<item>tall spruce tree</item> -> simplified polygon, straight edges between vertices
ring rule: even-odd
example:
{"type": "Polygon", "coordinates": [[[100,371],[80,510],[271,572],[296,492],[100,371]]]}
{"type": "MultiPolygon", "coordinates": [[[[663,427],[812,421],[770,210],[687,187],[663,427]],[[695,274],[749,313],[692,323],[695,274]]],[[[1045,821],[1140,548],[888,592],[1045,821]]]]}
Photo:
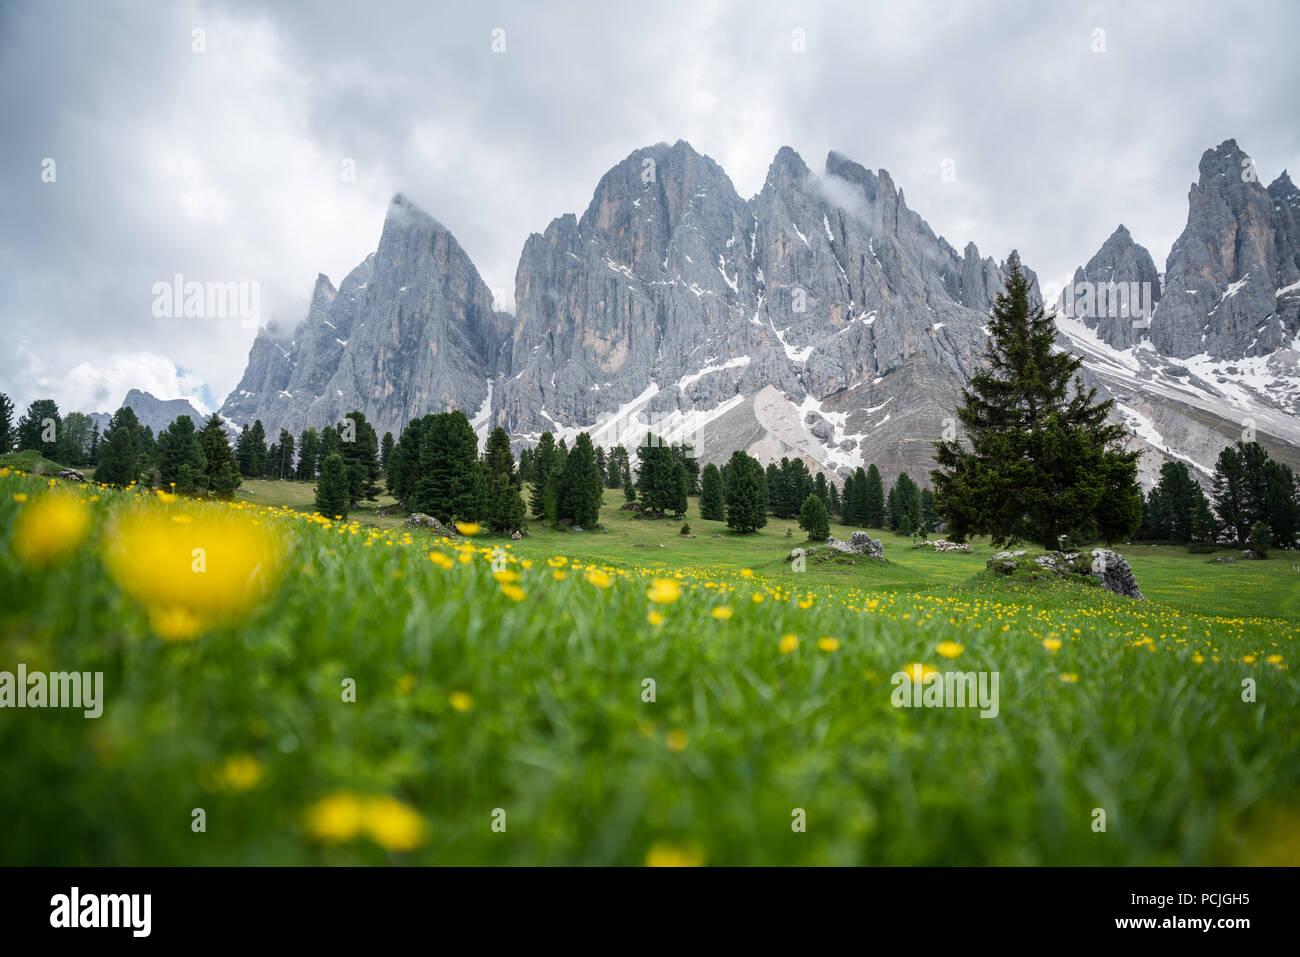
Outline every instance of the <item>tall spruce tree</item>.
{"type": "MultiPolygon", "coordinates": [[[[865,482],[862,492],[861,508],[862,512],[861,523],[870,528],[884,528],[886,515],[883,479],[877,466],[873,463],[865,473],[865,482]]],[[[860,467],[857,474],[863,475],[860,467]]]]}
{"type": "Polygon", "coordinates": [[[491,530],[497,532],[509,532],[523,528],[526,511],[521,492],[522,480],[518,472],[508,436],[503,428],[495,427],[486,441],[483,460],[485,505],[485,518],[491,530]]]}
{"type": "Polygon", "coordinates": [[[230,499],[241,483],[238,466],[226,434],[225,423],[217,413],[213,413],[200,432],[199,440],[203,452],[206,472],[206,488],[219,498],[230,499]]]}
{"type": "Polygon", "coordinates": [[[480,519],[481,493],[481,472],[478,462],[477,437],[464,413],[459,410],[435,414],[430,428],[424,434],[419,455],[419,476],[408,507],[413,511],[425,512],[445,523],[455,521],[476,522],[480,519]]]}
{"type": "Polygon", "coordinates": [[[726,521],[729,528],[741,533],[752,533],[763,527],[767,521],[766,506],[767,492],[763,469],[760,463],[742,450],[735,450],[728,463],[726,487],[726,521]]]}
{"type": "Polygon", "coordinates": [[[340,452],[348,469],[350,498],[353,507],[366,499],[373,500],[377,498],[379,488],[377,483],[381,475],[378,438],[374,428],[360,411],[355,410],[348,413],[338,425],[337,430],[340,440],[340,452]]]}
{"type": "Polygon", "coordinates": [[[642,515],[653,515],[678,514],[682,497],[680,463],[670,446],[658,435],[647,433],[638,449],[637,489],[640,497],[642,515]]]}
{"type": "Polygon", "coordinates": [[[559,455],[552,433],[548,431],[542,433],[533,455],[533,475],[529,501],[530,511],[533,518],[541,520],[546,518],[546,489],[553,473],[558,473],[559,455]]]}
{"type": "Polygon", "coordinates": [[[44,457],[52,459],[56,453],[57,441],[62,419],[55,402],[51,399],[40,399],[32,402],[25,413],[19,420],[16,428],[17,450],[34,450],[44,457]]]}
{"type": "Polygon", "coordinates": [[[6,394],[0,392],[0,454],[5,454],[13,449],[16,436],[16,428],[13,416],[15,408],[12,402],[6,394]]]}
{"type": "Polygon", "coordinates": [[[341,454],[335,452],[327,456],[322,464],[321,473],[315,487],[315,509],[326,518],[346,519],[349,511],[351,494],[348,467],[341,454]]]}
{"type": "Polygon", "coordinates": [[[157,442],[159,457],[158,471],[162,486],[183,494],[192,495],[206,488],[206,461],[195,425],[188,415],[180,415],[159,434],[157,442]]]}
{"type": "Polygon", "coordinates": [[[299,440],[298,447],[299,454],[295,477],[299,480],[310,481],[316,477],[320,441],[319,434],[315,428],[305,428],[299,440]]]}
{"type": "Polygon", "coordinates": [[[701,477],[701,493],[699,505],[701,519],[716,521],[725,521],[725,505],[722,478],[717,466],[711,463],[703,469],[701,477]]]}
{"type": "Polygon", "coordinates": [[[104,437],[100,457],[100,463],[96,470],[95,479],[103,484],[125,487],[138,480],[140,473],[140,446],[141,428],[134,412],[129,406],[123,406],[114,413],[104,437]]]}
{"type": "Polygon", "coordinates": [[[825,542],[829,534],[829,516],[823,499],[815,493],[809,495],[805,500],[801,508],[799,522],[800,527],[807,532],[809,541],[818,542],[825,542]]]}
{"type": "Polygon", "coordinates": [[[1141,520],[1141,494],[1136,477],[1137,452],[1122,451],[1125,428],[1106,422],[1114,400],[1096,401],[1096,389],[1085,387],[1077,375],[1083,359],[1067,351],[1055,352],[1055,319],[1030,301],[1030,286],[1013,252],[1005,290],[998,295],[990,314],[985,365],[973,376],[957,414],[971,445],[968,451],[958,439],[936,442],[937,469],[931,473],[936,492],[936,510],[948,521],[951,534],[958,541],[975,534],[988,534],[997,547],[1028,540],[1054,550],[1062,533],[1077,538],[1099,537],[1108,542],[1128,538],[1141,520]]]}
{"type": "Polygon", "coordinates": [[[594,529],[599,523],[599,511],[602,499],[603,485],[596,463],[594,450],[589,433],[583,432],[576,437],[573,448],[568,454],[561,471],[558,484],[557,515],[558,519],[584,529],[594,529]]]}

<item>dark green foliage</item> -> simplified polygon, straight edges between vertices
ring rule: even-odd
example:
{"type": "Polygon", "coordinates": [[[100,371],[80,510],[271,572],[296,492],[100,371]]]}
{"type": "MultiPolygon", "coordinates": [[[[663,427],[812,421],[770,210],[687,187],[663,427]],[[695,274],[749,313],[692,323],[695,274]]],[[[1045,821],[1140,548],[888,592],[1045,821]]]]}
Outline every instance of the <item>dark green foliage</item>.
{"type": "Polygon", "coordinates": [[[862,512],[860,523],[870,528],[884,528],[886,518],[885,496],[882,476],[876,465],[872,464],[864,474],[859,466],[856,474],[862,482],[860,505],[862,512]]]}
{"type": "Polygon", "coordinates": [[[315,487],[315,509],[326,518],[346,518],[350,507],[350,480],[347,466],[341,454],[335,452],[326,457],[321,468],[321,473],[315,487]]]}
{"type": "Polygon", "coordinates": [[[348,413],[337,427],[340,443],[340,453],[348,469],[350,500],[353,507],[365,499],[373,500],[377,498],[379,487],[378,482],[382,474],[379,458],[379,443],[376,431],[361,412],[355,410],[348,413]]]}
{"type": "Polygon", "coordinates": [[[560,462],[559,455],[552,433],[548,431],[542,434],[532,457],[532,485],[529,503],[531,515],[537,519],[543,519],[547,516],[546,501],[546,489],[553,473],[557,473],[560,462]]]}
{"type": "Polygon", "coordinates": [[[424,512],[446,523],[454,521],[476,522],[480,519],[481,491],[481,473],[478,463],[477,438],[465,414],[459,411],[434,414],[430,427],[423,434],[418,462],[418,477],[408,507],[412,511],[424,512]]]}
{"type": "Polygon", "coordinates": [[[1159,480],[1144,501],[1143,521],[1140,531],[1141,536],[1153,540],[1183,543],[1208,540],[1213,532],[1213,527],[1205,528],[1208,504],[1199,484],[1193,479],[1185,463],[1169,461],[1162,464],[1159,480]]]}
{"type": "Polygon", "coordinates": [[[226,434],[225,423],[215,412],[206,422],[199,434],[199,439],[205,462],[205,485],[209,491],[222,498],[231,498],[240,484],[238,465],[226,434]]]}
{"type": "Polygon", "coordinates": [[[136,481],[140,474],[140,451],[142,431],[134,411],[125,406],[116,411],[105,434],[100,453],[100,463],[96,471],[96,480],[104,484],[125,487],[136,481]]]}
{"type": "Polygon", "coordinates": [[[1268,525],[1262,521],[1257,521],[1251,526],[1249,541],[1250,547],[1257,558],[1266,558],[1270,542],[1270,533],[1268,525]]]}
{"type": "Polygon", "coordinates": [[[396,443],[391,431],[386,431],[380,443],[380,466],[383,474],[387,479],[389,461],[396,443]]]}
{"type": "Polygon", "coordinates": [[[181,415],[158,435],[158,468],[161,485],[183,494],[192,495],[206,490],[206,463],[197,429],[188,415],[181,415]]]}
{"type": "Polygon", "coordinates": [[[577,436],[572,450],[568,453],[560,473],[557,486],[556,513],[557,519],[585,529],[594,529],[599,523],[599,510],[602,498],[603,485],[596,463],[594,450],[589,434],[584,432],[577,436]]]}
{"type": "Polygon", "coordinates": [[[268,461],[268,476],[278,479],[290,479],[294,477],[294,450],[295,443],[293,435],[282,428],[276,445],[277,455],[268,461]]]}
{"type": "Polygon", "coordinates": [[[55,459],[58,436],[62,421],[56,403],[50,399],[39,399],[30,404],[26,413],[19,419],[16,430],[18,450],[32,449],[37,451],[46,458],[55,459]]]}
{"type": "Polygon", "coordinates": [[[1290,468],[1271,459],[1257,442],[1240,442],[1226,448],[1219,454],[1212,483],[1214,506],[1225,532],[1241,545],[1247,542],[1256,523],[1262,522],[1268,527],[1271,542],[1278,547],[1293,548],[1300,529],[1300,495],[1295,476],[1290,468]]]}
{"type": "Polygon", "coordinates": [[[833,481],[828,483],[829,502],[828,509],[832,516],[841,514],[842,503],[841,502],[838,488],[833,481]]]}
{"type": "Polygon", "coordinates": [[[331,454],[342,454],[342,441],[336,428],[332,426],[326,426],[320,430],[320,442],[318,447],[317,472],[323,465],[324,459],[331,454]]]}
{"type": "Polygon", "coordinates": [[[685,493],[683,488],[685,468],[680,456],[658,436],[648,432],[638,449],[637,487],[642,508],[641,515],[681,515],[685,510],[685,493]]]}
{"type": "Polygon", "coordinates": [[[1141,521],[1141,493],[1136,481],[1137,452],[1122,451],[1125,428],[1106,421],[1114,401],[1096,402],[1096,389],[1085,388],[1077,374],[1083,359],[1067,351],[1055,352],[1056,328],[1054,318],[1030,302],[1030,285],[1013,253],[1005,291],[999,294],[989,317],[985,365],[973,376],[957,414],[971,445],[969,451],[956,439],[935,443],[938,468],[931,473],[936,493],[936,511],[949,522],[949,536],[960,541],[973,534],[988,534],[996,547],[1027,540],[1054,549],[1062,533],[1081,540],[1099,536],[1107,541],[1126,539],[1141,521]]]}
{"type": "Polygon", "coordinates": [[[78,412],[71,412],[63,417],[56,441],[55,461],[68,466],[79,466],[87,463],[94,426],[93,422],[88,415],[78,412]]]}
{"type": "Polygon", "coordinates": [[[887,499],[887,516],[889,528],[907,536],[922,526],[922,506],[920,490],[914,481],[905,472],[900,474],[895,486],[891,489],[887,499]]]}
{"type": "Polygon", "coordinates": [[[609,449],[607,454],[606,475],[606,483],[608,488],[614,489],[624,487],[631,478],[630,457],[626,448],[620,444],[609,449]]]}
{"type": "Polygon", "coordinates": [[[256,420],[251,427],[246,425],[241,431],[235,449],[235,456],[241,476],[260,478],[266,474],[268,457],[264,427],[260,420],[256,420]]]}
{"type": "Polygon", "coordinates": [[[320,443],[320,436],[315,428],[306,428],[301,435],[298,445],[299,456],[296,471],[296,478],[300,480],[309,481],[315,478],[317,469],[320,443]]]}
{"type": "Polygon", "coordinates": [[[526,509],[521,493],[522,479],[517,471],[508,436],[504,429],[497,427],[490,434],[486,443],[483,461],[484,477],[485,513],[484,518],[493,532],[508,532],[524,528],[526,509]]]}
{"type": "Polygon", "coordinates": [[[814,493],[809,495],[805,500],[801,508],[799,524],[801,528],[807,532],[809,541],[824,542],[829,535],[829,515],[822,497],[814,493]]]}
{"type": "Polygon", "coordinates": [[[716,465],[708,463],[703,470],[701,478],[701,493],[699,506],[701,518],[706,520],[725,521],[725,506],[723,486],[721,474],[716,465]]]}
{"type": "Polygon", "coordinates": [[[762,466],[743,451],[736,450],[727,464],[726,498],[728,527],[740,533],[754,532],[765,525],[767,520],[765,501],[767,494],[762,466]]]}
{"type": "Polygon", "coordinates": [[[13,450],[16,439],[16,425],[14,418],[15,409],[12,402],[6,394],[0,392],[0,454],[5,454],[13,450]]]}

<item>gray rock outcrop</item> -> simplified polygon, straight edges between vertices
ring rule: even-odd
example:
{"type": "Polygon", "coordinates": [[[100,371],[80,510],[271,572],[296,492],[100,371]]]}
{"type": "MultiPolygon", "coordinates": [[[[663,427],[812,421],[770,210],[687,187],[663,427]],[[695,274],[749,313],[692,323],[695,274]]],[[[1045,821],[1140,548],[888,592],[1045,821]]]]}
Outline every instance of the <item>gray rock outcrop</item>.
{"type": "Polygon", "coordinates": [[[864,531],[856,531],[851,534],[850,541],[846,542],[839,540],[832,536],[827,538],[826,545],[838,551],[853,554],[862,554],[874,558],[883,558],[883,545],[881,541],[873,539],[864,531]]]}

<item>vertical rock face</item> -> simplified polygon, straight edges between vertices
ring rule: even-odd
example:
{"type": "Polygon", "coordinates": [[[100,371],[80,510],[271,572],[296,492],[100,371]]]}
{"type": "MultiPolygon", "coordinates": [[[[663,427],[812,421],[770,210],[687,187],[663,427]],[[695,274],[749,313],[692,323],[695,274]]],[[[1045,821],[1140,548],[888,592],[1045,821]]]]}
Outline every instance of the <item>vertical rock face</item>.
{"type": "Polygon", "coordinates": [[[1300,328],[1300,296],[1278,293],[1300,278],[1297,262],[1294,185],[1282,177],[1267,190],[1258,182],[1250,158],[1230,139],[1202,155],[1199,180],[1189,192],[1189,223],[1169,253],[1162,301],[1151,324],[1150,339],[1160,353],[1185,358],[1203,354],[1215,358],[1265,355],[1294,340],[1300,328]]]}
{"type": "Polygon", "coordinates": [[[414,416],[458,407],[474,415],[488,406],[492,382],[508,358],[509,317],[493,310],[491,293],[458,242],[442,225],[398,194],[390,205],[377,250],[349,274],[337,291],[323,274],[318,279],[307,318],[298,326],[288,347],[259,331],[244,378],[221,410],[236,422],[261,418],[270,435],[282,427],[294,431],[336,423],[353,408],[361,410],[380,432],[398,431],[414,416]]]}
{"type": "Polygon", "coordinates": [[[1086,265],[1075,270],[1070,289],[1063,292],[1058,305],[1061,314],[1081,322],[1096,332],[1098,338],[1117,349],[1127,349],[1136,344],[1151,318],[1139,303],[1147,297],[1152,308],[1161,300],[1160,278],[1151,255],[1144,247],[1136,243],[1125,226],[1121,224],[1086,265]]]}
{"type": "Polygon", "coordinates": [[[671,438],[691,437],[703,458],[725,458],[738,442],[765,456],[802,455],[831,471],[863,464],[863,449],[883,442],[894,430],[867,438],[891,417],[878,411],[894,399],[918,427],[891,467],[924,472],[946,408],[982,353],[984,316],[1003,279],[1002,269],[970,245],[961,257],[911,211],[885,171],[875,174],[833,152],[822,177],[788,147],[777,153],[760,194],[745,203],[715,162],[681,142],[637,150],[604,176],[582,218],[563,215],[525,245],[516,281],[518,313],[513,345],[514,365],[494,410],[496,421],[517,436],[535,435],[544,429],[597,427],[597,441],[633,441],[648,425],[671,438]],[[918,387],[935,370],[948,386],[931,392],[918,387]]]}

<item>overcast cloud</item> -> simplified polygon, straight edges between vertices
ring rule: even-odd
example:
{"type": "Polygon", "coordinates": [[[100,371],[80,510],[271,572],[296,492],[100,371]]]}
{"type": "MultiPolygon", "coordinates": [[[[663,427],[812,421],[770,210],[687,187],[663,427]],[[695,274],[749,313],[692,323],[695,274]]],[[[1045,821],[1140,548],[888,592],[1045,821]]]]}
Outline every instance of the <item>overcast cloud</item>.
{"type": "Polygon", "coordinates": [[[337,282],[376,246],[387,202],[400,189],[452,229],[492,287],[512,302],[514,272],[524,239],[564,212],[582,212],[603,172],[639,146],[682,138],[723,165],[743,198],[756,193],[778,148],[790,144],[818,171],[829,148],[891,174],[911,206],[959,250],[969,240],[1000,260],[1015,246],[1045,282],[1064,279],[1123,221],[1161,266],[1186,219],[1186,199],[1202,151],[1232,136],[1253,157],[1264,182],[1300,164],[1298,6],[1293,3],[846,3],[664,2],[647,3],[203,2],[0,3],[0,329],[0,388],[20,405],[48,394],[65,409],[111,411],[131,386],[212,408],[238,382],[255,331],[235,318],[157,318],[153,285],[173,279],[260,283],[262,319],[299,320],[318,271],[337,282]],[[42,181],[45,159],[54,159],[55,182],[42,181]],[[491,49],[496,28],[504,29],[505,52],[491,49]],[[946,158],[955,162],[955,182],[941,176],[946,158]],[[355,162],[355,182],[341,175],[348,160],[355,162]]]}

